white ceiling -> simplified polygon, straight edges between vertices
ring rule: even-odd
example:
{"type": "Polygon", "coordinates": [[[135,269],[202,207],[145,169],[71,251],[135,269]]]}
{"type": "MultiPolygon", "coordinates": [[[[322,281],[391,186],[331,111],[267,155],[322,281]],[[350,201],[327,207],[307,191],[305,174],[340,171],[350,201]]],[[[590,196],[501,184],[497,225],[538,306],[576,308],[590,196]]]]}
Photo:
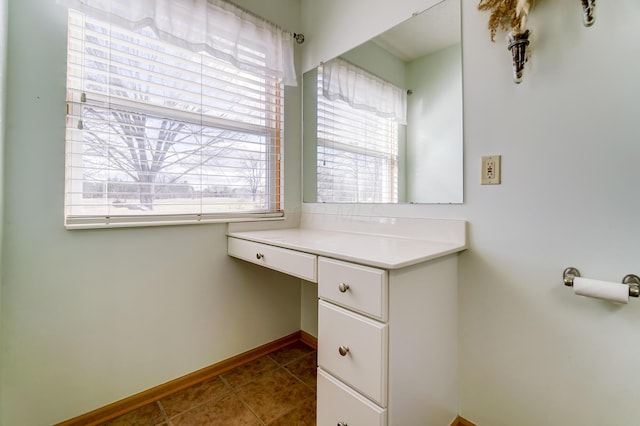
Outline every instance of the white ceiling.
{"type": "Polygon", "coordinates": [[[373,41],[403,61],[408,62],[427,54],[460,42],[461,36],[460,0],[445,0],[424,11],[416,14],[404,22],[373,39],[373,41]]]}

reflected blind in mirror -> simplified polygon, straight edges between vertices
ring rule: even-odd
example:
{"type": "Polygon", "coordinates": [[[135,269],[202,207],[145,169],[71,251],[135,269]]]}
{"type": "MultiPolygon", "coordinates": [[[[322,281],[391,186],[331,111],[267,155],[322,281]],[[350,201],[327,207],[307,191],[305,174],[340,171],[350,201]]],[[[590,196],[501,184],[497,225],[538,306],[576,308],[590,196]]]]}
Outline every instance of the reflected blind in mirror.
{"type": "MultiPolygon", "coordinates": [[[[323,77],[324,67],[320,65],[318,69],[317,92],[317,201],[331,203],[384,203],[397,202],[398,196],[398,123],[394,118],[378,115],[370,108],[364,109],[352,106],[346,101],[338,98],[330,99],[323,90],[323,77]]],[[[371,75],[359,82],[359,90],[368,90],[361,85],[374,81],[377,77],[371,75]]]]}

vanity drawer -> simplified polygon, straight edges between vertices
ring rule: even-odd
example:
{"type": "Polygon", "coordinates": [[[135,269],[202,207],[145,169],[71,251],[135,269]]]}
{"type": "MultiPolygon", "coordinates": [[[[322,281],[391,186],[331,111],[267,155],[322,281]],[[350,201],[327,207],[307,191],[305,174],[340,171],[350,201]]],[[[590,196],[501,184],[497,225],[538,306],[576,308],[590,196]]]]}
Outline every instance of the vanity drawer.
{"type": "Polygon", "coordinates": [[[317,256],[306,253],[296,251],[272,246],[251,241],[230,237],[228,239],[228,255],[235,257],[304,279],[313,282],[317,282],[317,256]]]}
{"type": "Polygon", "coordinates": [[[387,410],[380,407],[368,400],[321,369],[318,369],[317,380],[317,404],[318,408],[317,417],[317,426],[333,426],[341,424],[347,425],[384,426],[387,424],[387,410]]]}
{"type": "Polygon", "coordinates": [[[387,325],[362,316],[324,301],[320,299],[318,311],[318,365],[384,407],[387,403],[387,373],[388,363],[387,359],[388,329],[387,325]]]}
{"type": "Polygon", "coordinates": [[[387,271],[371,267],[364,266],[342,261],[320,257],[318,261],[318,294],[319,298],[325,299],[383,321],[387,321],[387,312],[388,276],[387,271]]]}

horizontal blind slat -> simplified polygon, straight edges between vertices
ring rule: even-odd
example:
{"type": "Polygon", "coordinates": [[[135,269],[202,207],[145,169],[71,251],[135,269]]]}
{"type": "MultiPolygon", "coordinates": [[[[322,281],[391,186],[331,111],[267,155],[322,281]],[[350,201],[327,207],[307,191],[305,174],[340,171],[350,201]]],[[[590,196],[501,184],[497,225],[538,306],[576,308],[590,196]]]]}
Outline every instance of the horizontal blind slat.
{"type": "Polygon", "coordinates": [[[317,96],[317,193],[319,202],[394,202],[398,200],[397,185],[398,129],[396,123],[388,118],[380,117],[371,112],[353,108],[342,100],[330,100],[322,95],[322,69],[318,73],[317,96]]]}
{"type": "MultiPolygon", "coordinates": [[[[213,57],[184,50],[160,41],[147,29],[134,32],[113,27],[70,10],[69,20],[68,63],[67,175],[65,209],[67,223],[73,222],[72,218],[84,218],[77,223],[103,223],[106,217],[126,217],[132,213],[153,222],[153,217],[175,214],[265,214],[282,211],[281,155],[284,92],[274,78],[242,71],[213,57]]],[[[241,47],[243,54],[256,62],[264,60],[264,53],[241,47]]]]}

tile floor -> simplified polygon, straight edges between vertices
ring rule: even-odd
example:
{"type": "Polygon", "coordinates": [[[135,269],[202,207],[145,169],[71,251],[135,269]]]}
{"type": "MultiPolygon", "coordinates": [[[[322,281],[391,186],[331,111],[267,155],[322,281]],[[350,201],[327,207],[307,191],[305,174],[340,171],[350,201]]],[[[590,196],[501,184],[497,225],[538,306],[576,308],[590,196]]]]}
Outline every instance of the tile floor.
{"type": "Polygon", "coordinates": [[[104,424],[103,426],[213,426],[218,425],[231,426],[240,425],[263,426],[308,426],[315,425],[316,401],[316,351],[301,342],[297,342],[207,381],[150,404],[128,414],[104,424]]]}

